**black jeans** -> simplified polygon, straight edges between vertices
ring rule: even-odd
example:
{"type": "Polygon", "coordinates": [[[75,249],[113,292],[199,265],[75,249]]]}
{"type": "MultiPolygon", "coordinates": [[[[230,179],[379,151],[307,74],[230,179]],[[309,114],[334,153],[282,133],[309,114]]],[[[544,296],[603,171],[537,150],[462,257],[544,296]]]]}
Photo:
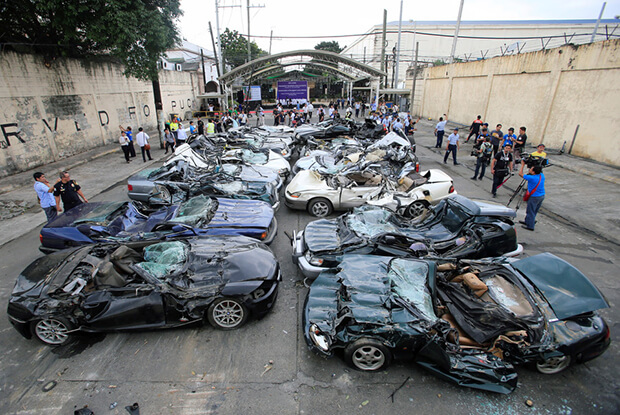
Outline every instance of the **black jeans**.
{"type": "Polygon", "coordinates": [[[129,141],[128,147],[129,151],[130,157],[136,157],[136,154],[133,141],[129,141]]]}
{"type": "Polygon", "coordinates": [[[171,152],[174,152],[174,147],[175,149],[174,142],[170,142],[166,141],[165,144],[165,153],[169,152],[168,151],[168,148],[170,148],[171,152]]]}
{"type": "Polygon", "coordinates": [[[444,159],[444,163],[446,163],[450,153],[451,151],[453,156],[453,161],[456,166],[457,162],[457,145],[448,144],[448,149],[445,154],[444,159]]]}
{"type": "Polygon", "coordinates": [[[479,177],[481,180],[484,176],[486,170],[487,162],[485,157],[478,157],[473,178],[477,177],[480,170],[480,174],[479,177]]]}
{"type": "Polygon", "coordinates": [[[149,160],[153,160],[152,159],[150,152],[150,149],[145,149],[145,146],[140,146],[143,159],[144,162],[146,162],[145,152],[148,157],[149,160]]]}
{"type": "Polygon", "coordinates": [[[498,186],[503,182],[505,177],[506,177],[507,171],[505,170],[500,170],[499,172],[497,169],[493,177],[492,194],[495,195],[497,191],[498,186]]]}
{"type": "Polygon", "coordinates": [[[437,139],[435,148],[440,148],[442,147],[444,132],[443,130],[438,130],[436,134],[437,139]]]}
{"type": "Polygon", "coordinates": [[[121,147],[123,151],[124,155],[125,158],[128,163],[130,160],[130,154],[129,145],[122,145],[121,147]]]}

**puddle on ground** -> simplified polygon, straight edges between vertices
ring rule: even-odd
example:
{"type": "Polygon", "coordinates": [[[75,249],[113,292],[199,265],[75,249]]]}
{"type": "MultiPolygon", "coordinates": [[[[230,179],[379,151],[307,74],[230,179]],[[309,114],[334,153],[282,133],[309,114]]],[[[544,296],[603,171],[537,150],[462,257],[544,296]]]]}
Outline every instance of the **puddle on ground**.
{"type": "Polygon", "coordinates": [[[78,355],[95,344],[104,340],[107,334],[103,333],[85,333],[83,334],[75,334],[72,339],[67,344],[53,348],[51,352],[62,359],[69,358],[78,355]]]}

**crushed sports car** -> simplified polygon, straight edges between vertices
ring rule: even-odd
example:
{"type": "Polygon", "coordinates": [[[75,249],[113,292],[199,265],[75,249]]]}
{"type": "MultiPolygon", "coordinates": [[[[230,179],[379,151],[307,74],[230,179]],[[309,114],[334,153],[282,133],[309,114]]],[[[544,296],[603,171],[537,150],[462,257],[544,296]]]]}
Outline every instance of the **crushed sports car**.
{"type": "Polygon", "coordinates": [[[53,221],[42,228],[40,234],[41,245],[39,249],[45,253],[76,246],[101,242],[155,240],[167,240],[183,238],[199,235],[243,235],[255,238],[267,244],[272,242],[277,232],[277,224],[273,210],[269,204],[261,201],[218,198],[200,195],[181,203],[154,210],[148,209],[140,202],[98,202],[82,204],[59,216],[53,221]]]}
{"type": "Polygon", "coordinates": [[[347,255],[337,268],[324,272],[312,283],[304,306],[303,321],[305,339],[310,349],[323,356],[341,355],[351,367],[364,371],[385,370],[394,358],[412,360],[440,378],[468,387],[501,393],[510,393],[517,387],[517,374],[513,365],[535,364],[539,372],[546,374],[558,373],[573,363],[586,362],[602,354],[610,344],[610,328],[596,311],[609,306],[597,288],[576,268],[554,255],[546,253],[514,261],[505,258],[486,261],[452,261],[441,263],[416,259],[365,255],[347,255]]]}
{"type": "Polygon", "coordinates": [[[305,277],[313,279],[326,269],[337,266],[343,254],[371,254],[392,256],[466,258],[472,259],[501,256],[517,256],[523,252],[523,247],[518,243],[514,222],[516,210],[503,206],[471,200],[459,195],[444,199],[424,220],[410,220],[383,208],[371,206],[363,206],[334,219],[321,219],[309,223],[303,231],[293,233],[293,259],[305,277]]]}
{"type": "Polygon", "coordinates": [[[178,241],[96,244],[59,251],[35,260],[18,277],[9,301],[8,314],[10,322],[26,338],[34,337],[46,344],[54,346],[66,344],[75,332],[133,331],[147,329],[161,329],[209,322],[214,328],[229,330],[241,327],[250,317],[261,318],[274,306],[281,278],[279,264],[270,250],[257,240],[241,236],[212,236],[178,241]]]}

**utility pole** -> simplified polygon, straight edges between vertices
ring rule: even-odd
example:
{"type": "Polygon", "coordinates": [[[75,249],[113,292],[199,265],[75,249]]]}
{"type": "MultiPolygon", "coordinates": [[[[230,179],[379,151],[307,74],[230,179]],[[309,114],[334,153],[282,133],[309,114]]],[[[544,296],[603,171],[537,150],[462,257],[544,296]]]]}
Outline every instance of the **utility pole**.
{"type": "Polygon", "coordinates": [[[221,48],[221,42],[219,22],[219,8],[227,8],[242,7],[241,5],[219,6],[219,0],[215,0],[216,23],[217,37],[217,45],[218,53],[221,58],[219,62],[219,67],[220,71],[219,72],[220,76],[224,74],[224,59],[221,48]]]}
{"type": "Polygon", "coordinates": [[[413,114],[413,110],[415,94],[416,86],[416,82],[418,63],[418,54],[419,42],[416,42],[415,47],[414,69],[412,86],[411,95],[411,101],[409,111],[412,112],[412,116],[413,114]]]}
{"type": "Polygon", "coordinates": [[[606,2],[604,2],[598,18],[591,38],[590,43],[594,42],[595,38],[604,10],[606,6],[606,2]]]}
{"type": "Polygon", "coordinates": [[[204,92],[206,92],[206,77],[204,61],[204,57],[202,47],[200,51],[201,55],[201,63],[203,76],[203,80],[204,92]]]}
{"type": "Polygon", "coordinates": [[[218,75],[218,82],[221,75],[219,61],[218,56],[218,52],[217,52],[212,29],[211,23],[209,20],[209,29],[211,37],[213,47],[214,51],[214,55],[216,63],[216,67],[218,75]]]}
{"type": "Polygon", "coordinates": [[[401,38],[402,20],[403,4],[403,0],[401,0],[400,5],[399,23],[398,28],[398,35],[396,55],[395,70],[395,87],[398,88],[399,76],[400,53],[401,45],[401,38]]]}
{"type": "Polygon", "coordinates": [[[273,36],[273,31],[272,29],[270,34],[269,51],[269,55],[271,55],[271,51],[273,36]]]}
{"type": "Polygon", "coordinates": [[[266,7],[264,5],[254,6],[250,6],[249,0],[247,0],[246,5],[247,3],[247,10],[248,30],[248,62],[252,61],[251,57],[251,53],[250,26],[250,8],[262,8],[266,7]]]}
{"type": "Polygon", "coordinates": [[[457,22],[453,42],[451,54],[449,60],[449,64],[453,63],[456,47],[461,20],[462,13],[464,2],[464,0],[461,0],[459,9],[457,22]]]}
{"type": "MultiPolygon", "coordinates": [[[[386,39],[386,35],[387,15],[387,11],[388,10],[384,9],[383,23],[382,36],[381,57],[381,71],[385,72],[386,68],[385,63],[385,57],[386,39]]],[[[381,79],[380,87],[383,86],[384,81],[382,76],[381,79]]],[[[378,96],[378,92],[377,90],[377,94],[378,96]]]]}

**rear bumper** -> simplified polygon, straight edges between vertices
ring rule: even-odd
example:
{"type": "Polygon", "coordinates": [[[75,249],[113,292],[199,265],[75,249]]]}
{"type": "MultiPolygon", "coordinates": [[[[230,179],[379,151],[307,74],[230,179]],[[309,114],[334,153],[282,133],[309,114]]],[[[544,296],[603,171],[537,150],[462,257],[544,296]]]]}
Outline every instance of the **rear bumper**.
{"type": "Polygon", "coordinates": [[[510,257],[514,257],[518,256],[522,254],[524,249],[522,245],[520,244],[518,244],[516,249],[510,252],[504,254],[501,256],[510,257]]]}

